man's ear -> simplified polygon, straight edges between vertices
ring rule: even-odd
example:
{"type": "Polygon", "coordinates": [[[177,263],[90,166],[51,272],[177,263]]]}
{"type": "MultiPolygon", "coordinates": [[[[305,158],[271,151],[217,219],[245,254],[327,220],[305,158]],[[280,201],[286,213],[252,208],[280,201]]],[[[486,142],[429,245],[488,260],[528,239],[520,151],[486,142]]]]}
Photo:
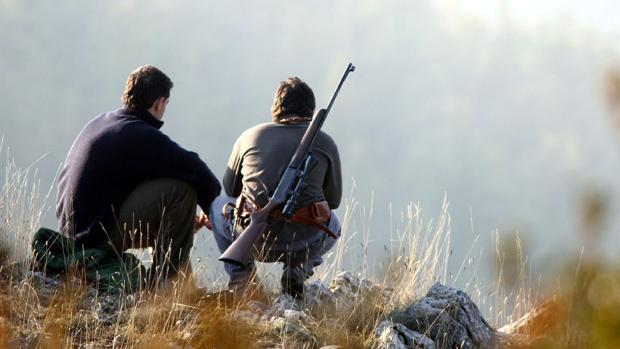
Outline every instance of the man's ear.
{"type": "Polygon", "coordinates": [[[162,110],[165,105],[165,102],[166,98],[164,97],[158,97],[160,98],[156,99],[153,106],[156,111],[158,112],[162,110]]]}

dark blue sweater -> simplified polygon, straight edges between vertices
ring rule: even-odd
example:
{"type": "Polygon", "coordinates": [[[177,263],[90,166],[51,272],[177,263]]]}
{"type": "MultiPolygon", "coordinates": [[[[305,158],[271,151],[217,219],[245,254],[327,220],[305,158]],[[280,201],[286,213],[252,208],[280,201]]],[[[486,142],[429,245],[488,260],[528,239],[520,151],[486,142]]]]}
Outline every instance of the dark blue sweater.
{"type": "Polygon", "coordinates": [[[105,231],[115,228],[116,223],[114,214],[135,187],[145,180],[166,177],[178,179],[187,182],[196,190],[199,206],[207,213],[212,200],[220,193],[220,184],[209,168],[196,153],[185,150],[158,129],[164,124],[145,110],[130,111],[125,109],[120,109],[100,115],[88,123],[76,138],[68,154],[59,178],[56,214],[59,220],[60,230],[64,235],[76,239],[76,243],[89,247],[104,244],[107,240],[105,231]]]}

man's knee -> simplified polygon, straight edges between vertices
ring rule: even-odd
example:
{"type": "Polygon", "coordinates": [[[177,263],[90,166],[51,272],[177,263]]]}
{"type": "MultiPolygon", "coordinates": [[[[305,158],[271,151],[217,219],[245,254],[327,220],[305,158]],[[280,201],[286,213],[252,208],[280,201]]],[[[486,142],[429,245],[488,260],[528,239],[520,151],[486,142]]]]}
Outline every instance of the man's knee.
{"type": "Polygon", "coordinates": [[[333,211],[332,210],[330,219],[327,226],[328,229],[333,232],[338,236],[342,235],[341,234],[341,225],[340,220],[335,211],[333,211]]]}
{"type": "Polygon", "coordinates": [[[151,180],[149,185],[157,191],[161,192],[164,201],[186,201],[195,205],[197,198],[196,190],[188,183],[181,180],[170,178],[161,178],[157,179],[151,180]]]}
{"type": "Polygon", "coordinates": [[[138,185],[125,200],[121,206],[118,219],[120,233],[125,247],[133,245],[152,245],[149,241],[160,235],[161,232],[151,230],[169,226],[174,222],[187,227],[174,230],[188,230],[190,234],[196,207],[197,195],[195,190],[186,182],[170,178],[161,178],[146,181],[138,185]],[[162,219],[166,220],[166,224],[162,225],[162,219]],[[139,236],[132,236],[132,234],[139,234],[139,236]]]}
{"type": "Polygon", "coordinates": [[[212,203],[208,213],[210,219],[213,225],[213,232],[219,247],[226,249],[232,242],[232,232],[230,231],[232,223],[230,217],[223,216],[223,209],[225,205],[231,203],[234,205],[236,199],[225,194],[220,194],[212,203]],[[220,246],[221,244],[225,245],[220,246]]]}
{"type": "Polygon", "coordinates": [[[122,206],[127,208],[131,211],[135,211],[136,206],[141,207],[145,205],[154,205],[174,201],[185,200],[194,203],[197,199],[197,195],[193,187],[186,182],[171,178],[160,178],[145,181],[135,187],[126,199],[122,206]]]}

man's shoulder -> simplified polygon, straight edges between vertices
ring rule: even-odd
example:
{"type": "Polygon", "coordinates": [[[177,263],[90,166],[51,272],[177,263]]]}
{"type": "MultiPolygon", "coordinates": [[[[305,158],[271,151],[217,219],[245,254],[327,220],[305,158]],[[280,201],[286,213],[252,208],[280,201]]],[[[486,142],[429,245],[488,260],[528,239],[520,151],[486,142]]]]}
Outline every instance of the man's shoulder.
{"type": "Polygon", "coordinates": [[[327,132],[323,130],[322,130],[319,132],[318,139],[324,140],[323,141],[335,144],[335,142],[332,136],[327,132]]]}
{"type": "Polygon", "coordinates": [[[260,123],[245,130],[238,136],[238,141],[243,142],[252,140],[252,141],[265,135],[273,132],[276,127],[276,123],[260,123]]]}
{"type": "Polygon", "coordinates": [[[131,116],[126,113],[124,109],[120,108],[119,109],[107,111],[97,115],[90,120],[86,125],[98,125],[99,127],[103,126],[110,125],[122,122],[124,120],[129,120],[131,116]]]}
{"type": "Polygon", "coordinates": [[[322,149],[328,153],[337,153],[338,149],[335,141],[331,135],[326,132],[322,130],[321,130],[316,140],[316,147],[317,147],[322,149]]]}
{"type": "Polygon", "coordinates": [[[122,108],[105,112],[96,116],[85,125],[78,137],[82,139],[87,139],[91,142],[97,143],[106,142],[115,142],[119,145],[124,144],[144,143],[145,140],[153,140],[167,137],[158,129],[151,126],[146,122],[132,115],[127,113],[122,108]]]}
{"type": "Polygon", "coordinates": [[[83,127],[77,138],[90,137],[96,135],[100,135],[108,133],[113,125],[116,114],[116,111],[108,111],[97,115],[91,118],[83,127]]]}
{"type": "Polygon", "coordinates": [[[273,122],[268,122],[266,123],[260,123],[245,130],[242,134],[253,134],[265,132],[276,128],[277,124],[273,122]]]}
{"type": "MultiPolygon", "coordinates": [[[[308,125],[306,124],[284,124],[272,122],[258,124],[247,129],[239,136],[239,139],[243,141],[252,140],[256,140],[260,138],[266,139],[267,138],[277,137],[283,134],[288,134],[292,131],[300,137],[305,131],[308,125]]],[[[316,140],[318,146],[330,148],[336,148],[336,144],[333,138],[325,131],[321,130],[316,140]]],[[[288,139],[290,137],[284,137],[288,139]]]]}
{"type": "Polygon", "coordinates": [[[92,119],[95,120],[110,120],[120,118],[125,118],[130,116],[126,111],[126,110],[122,108],[117,108],[119,109],[110,110],[97,115],[92,119]]]}

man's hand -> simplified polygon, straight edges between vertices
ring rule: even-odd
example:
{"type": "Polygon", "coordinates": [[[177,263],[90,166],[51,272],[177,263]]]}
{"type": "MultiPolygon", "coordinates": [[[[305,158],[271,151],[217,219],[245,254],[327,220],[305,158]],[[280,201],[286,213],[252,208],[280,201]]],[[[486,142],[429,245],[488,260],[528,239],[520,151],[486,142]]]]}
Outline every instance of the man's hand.
{"type": "Polygon", "coordinates": [[[200,214],[195,217],[195,229],[194,233],[196,233],[203,227],[205,227],[210,230],[213,230],[213,225],[212,223],[209,219],[207,215],[202,212],[200,214]]]}

